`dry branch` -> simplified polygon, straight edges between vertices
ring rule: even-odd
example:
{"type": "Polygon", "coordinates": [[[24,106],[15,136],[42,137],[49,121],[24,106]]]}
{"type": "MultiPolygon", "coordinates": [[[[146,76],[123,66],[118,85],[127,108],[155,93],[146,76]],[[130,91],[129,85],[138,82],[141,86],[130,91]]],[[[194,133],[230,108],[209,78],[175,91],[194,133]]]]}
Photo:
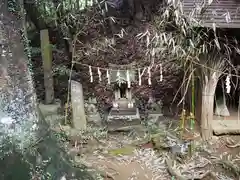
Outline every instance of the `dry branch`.
{"type": "Polygon", "coordinates": [[[221,160],[217,162],[218,164],[222,165],[223,168],[229,171],[229,170],[233,173],[238,177],[240,176],[240,168],[236,165],[231,162],[232,161],[225,160],[221,160]]]}
{"type": "Polygon", "coordinates": [[[188,179],[183,176],[181,174],[178,170],[174,170],[174,168],[172,166],[172,161],[170,159],[166,159],[167,168],[171,176],[173,176],[177,178],[175,179],[182,180],[186,180],[188,179]]]}
{"type": "MultiPolygon", "coordinates": [[[[200,180],[209,176],[214,176],[212,172],[210,171],[201,171],[195,172],[194,170],[194,174],[190,175],[185,175],[187,176],[182,175],[181,172],[180,172],[172,167],[172,161],[170,159],[166,159],[167,168],[171,176],[173,176],[177,178],[175,179],[182,180],[193,180],[197,179],[200,180]]],[[[202,168],[204,167],[209,163],[205,163],[205,164],[199,166],[198,164],[197,166],[190,168],[193,169],[198,168],[202,168]]],[[[189,171],[191,169],[188,169],[188,173],[189,171]]]]}
{"type": "Polygon", "coordinates": [[[240,147],[240,142],[234,145],[231,145],[227,144],[226,146],[230,148],[235,148],[240,147]]]}

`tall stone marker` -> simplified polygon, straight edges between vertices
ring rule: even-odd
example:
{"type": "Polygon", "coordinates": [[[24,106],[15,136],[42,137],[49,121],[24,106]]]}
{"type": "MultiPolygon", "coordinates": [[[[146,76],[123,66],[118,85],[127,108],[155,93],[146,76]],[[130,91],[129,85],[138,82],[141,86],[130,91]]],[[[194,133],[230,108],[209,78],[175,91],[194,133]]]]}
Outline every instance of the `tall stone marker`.
{"type": "Polygon", "coordinates": [[[54,87],[53,83],[52,66],[52,52],[51,45],[49,41],[49,33],[47,29],[45,29],[40,31],[41,43],[41,47],[43,63],[44,75],[45,96],[45,102],[46,104],[50,104],[53,103],[54,99],[54,87]]]}
{"type": "Polygon", "coordinates": [[[72,111],[72,116],[73,124],[74,128],[81,130],[85,130],[86,128],[87,123],[84,106],[84,100],[82,84],[76,81],[71,80],[71,93],[72,111]]]}

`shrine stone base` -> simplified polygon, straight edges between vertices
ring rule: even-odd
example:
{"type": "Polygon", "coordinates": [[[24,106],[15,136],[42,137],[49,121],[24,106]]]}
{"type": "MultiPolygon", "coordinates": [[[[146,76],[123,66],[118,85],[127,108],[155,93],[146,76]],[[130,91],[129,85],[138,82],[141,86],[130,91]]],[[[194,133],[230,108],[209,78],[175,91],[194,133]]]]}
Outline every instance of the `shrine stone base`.
{"type": "Polygon", "coordinates": [[[58,114],[61,108],[61,103],[59,102],[57,102],[53,104],[44,104],[40,103],[39,106],[39,110],[40,108],[41,112],[43,115],[45,117],[49,115],[56,114],[58,114]]]}
{"type": "Polygon", "coordinates": [[[118,109],[112,108],[108,116],[107,121],[118,120],[122,120],[131,121],[140,119],[139,109],[138,108],[134,108],[118,109]]]}
{"type": "Polygon", "coordinates": [[[55,124],[64,122],[64,115],[61,115],[61,103],[59,102],[57,102],[53,104],[43,104],[41,103],[38,105],[41,112],[46,121],[51,125],[57,125],[55,124]]]}

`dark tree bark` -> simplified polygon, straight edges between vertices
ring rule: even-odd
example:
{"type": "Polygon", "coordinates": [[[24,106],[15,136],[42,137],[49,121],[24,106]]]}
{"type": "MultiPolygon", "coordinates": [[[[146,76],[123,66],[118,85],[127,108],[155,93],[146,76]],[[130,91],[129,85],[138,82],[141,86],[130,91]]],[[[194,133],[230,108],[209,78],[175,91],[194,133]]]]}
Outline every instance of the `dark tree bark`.
{"type": "MultiPolygon", "coordinates": [[[[43,17],[39,11],[36,3],[33,0],[30,4],[29,0],[24,0],[24,7],[26,11],[27,15],[37,29],[39,31],[43,29],[48,29],[50,28],[46,23],[43,17]]],[[[58,17],[57,21],[58,23],[58,27],[54,27],[57,29],[58,37],[61,37],[60,42],[61,43],[64,45],[65,51],[70,61],[72,59],[71,44],[68,40],[64,39],[65,37],[66,39],[66,34],[64,34],[65,30],[62,28],[61,27],[61,17],[60,15],[62,12],[60,9],[61,13],[58,10],[58,17]]],[[[53,0],[54,3],[57,10],[58,4],[59,4],[57,0],[53,0]]],[[[61,10],[61,7],[60,8],[61,10]]]]}

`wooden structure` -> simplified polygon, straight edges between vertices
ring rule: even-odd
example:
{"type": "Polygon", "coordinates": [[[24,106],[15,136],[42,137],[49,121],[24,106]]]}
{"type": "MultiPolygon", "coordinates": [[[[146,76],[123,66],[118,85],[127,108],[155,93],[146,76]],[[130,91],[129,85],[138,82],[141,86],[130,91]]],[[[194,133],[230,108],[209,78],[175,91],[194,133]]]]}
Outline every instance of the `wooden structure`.
{"type": "Polygon", "coordinates": [[[108,120],[110,121],[114,119],[126,119],[130,120],[135,119],[139,119],[140,117],[139,113],[138,108],[135,107],[135,101],[132,96],[132,92],[130,83],[134,81],[136,73],[134,69],[133,71],[134,63],[126,65],[121,65],[109,64],[110,69],[115,69],[110,71],[110,82],[115,85],[114,92],[114,96],[113,107],[110,112],[108,116],[108,120]]]}
{"type": "MultiPolygon", "coordinates": [[[[232,0],[215,0],[211,1],[203,0],[182,0],[183,14],[189,22],[195,26],[200,26],[213,28],[214,26],[217,28],[240,28],[240,1],[232,0]]],[[[224,133],[226,133],[228,128],[230,134],[232,131],[236,132],[236,128],[240,130],[240,123],[238,123],[237,119],[229,121],[225,121],[223,124],[220,119],[213,115],[213,111],[214,93],[216,88],[216,84],[218,81],[220,76],[216,77],[215,74],[217,73],[213,71],[209,78],[209,87],[208,85],[204,88],[202,88],[201,97],[202,95],[201,102],[201,112],[198,114],[201,114],[201,121],[202,135],[205,140],[211,138],[213,130],[218,135],[222,128],[224,128],[224,133]],[[203,98],[204,89],[208,88],[214,85],[215,87],[211,97],[203,98]],[[206,109],[206,103],[210,103],[212,108],[210,109],[206,109]],[[235,124],[235,126],[232,125],[235,124]]]]}
{"type": "Polygon", "coordinates": [[[207,3],[211,1],[205,0],[184,0],[182,1],[183,5],[183,11],[186,16],[189,20],[190,22],[194,23],[193,18],[198,20],[199,21],[200,19],[200,25],[204,26],[205,27],[213,27],[213,23],[215,23],[216,27],[223,28],[239,28],[240,26],[240,1],[234,0],[213,0],[210,5],[207,3]]]}

